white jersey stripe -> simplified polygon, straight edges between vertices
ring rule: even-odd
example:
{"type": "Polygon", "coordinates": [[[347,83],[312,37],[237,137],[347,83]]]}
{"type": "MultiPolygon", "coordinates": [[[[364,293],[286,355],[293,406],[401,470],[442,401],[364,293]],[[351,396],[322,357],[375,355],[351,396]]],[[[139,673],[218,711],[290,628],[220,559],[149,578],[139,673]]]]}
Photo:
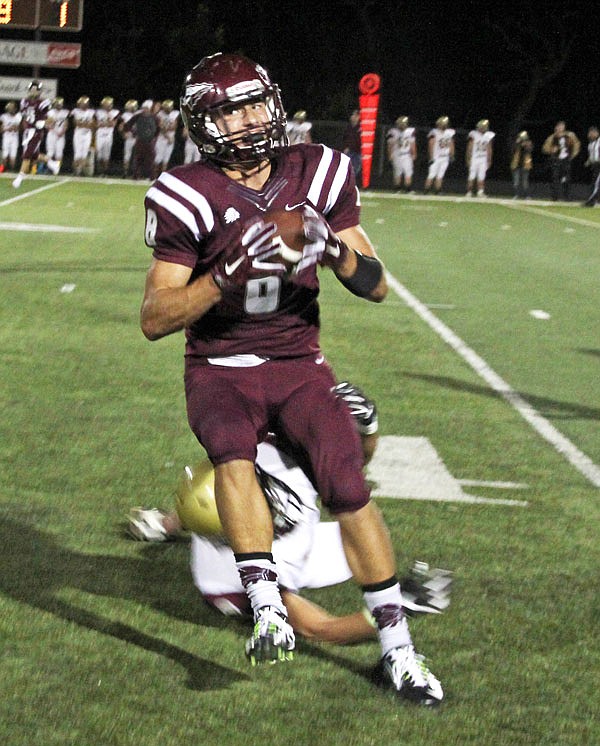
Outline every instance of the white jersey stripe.
{"type": "Polygon", "coordinates": [[[196,219],[193,213],[181,203],[153,186],[148,191],[146,197],[147,199],[156,203],[180,220],[183,224],[187,226],[194,236],[197,241],[200,239],[200,230],[196,219]]]}
{"type": "Polygon", "coordinates": [[[348,156],[344,154],[341,154],[341,159],[338,167],[331,187],[329,193],[324,211],[324,214],[327,215],[335,204],[347,178],[350,165],[350,160],[348,156]]]}
{"type": "Polygon", "coordinates": [[[326,146],[322,145],[323,153],[321,160],[313,178],[307,197],[309,202],[316,207],[318,204],[327,174],[334,155],[332,149],[326,146]]]}
{"type": "Polygon", "coordinates": [[[197,208],[205,225],[207,233],[214,229],[214,217],[207,199],[201,194],[193,188],[171,174],[164,172],[159,177],[158,182],[177,194],[197,208]]]}

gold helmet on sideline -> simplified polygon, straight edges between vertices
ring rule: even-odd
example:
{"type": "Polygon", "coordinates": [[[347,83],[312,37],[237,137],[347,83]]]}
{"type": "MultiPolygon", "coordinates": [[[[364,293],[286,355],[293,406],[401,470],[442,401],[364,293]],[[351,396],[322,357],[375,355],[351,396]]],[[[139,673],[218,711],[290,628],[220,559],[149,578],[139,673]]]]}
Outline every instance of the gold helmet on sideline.
{"type": "Polygon", "coordinates": [[[401,116],[396,119],[396,125],[400,128],[404,128],[408,126],[409,122],[409,117],[407,116],[401,116]]]}
{"type": "Polygon", "coordinates": [[[447,116],[440,116],[436,121],[436,126],[439,128],[446,128],[449,124],[449,117],[447,116]]]}
{"type": "Polygon", "coordinates": [[[171,99],[167,99],[162,102],[161,107],[165,112],[169,113],[173,111],[174,107],[174,101],[171,99]]]}
{"type": "Polygon", "coordinates": [[[81,96],[77,99],[77,106],[80,107],[88,106],[90,102],[89,96],[85,95],[81,96]]]}
{"type": "Polygon", "coordinates": [[[60,109],[64,106],[64,98],[60,97],[57,97],[53,99],[52,104],[53,108],[60,109]]]}
{"type": "Polygon", "coordinates": [[[110,109],[113,107],[114,102],[114,98],[110,96],[104,96],[101,101],[100,104],[101,108],[110,109]]]}
{"type": "Polygon", "coordinates": [[[185,466],[184,475],[177,489],[175,500],[177,513],[184,528],[200,535],[215,536],[223,534],[223,529],[217,511],[214,488],[214,470],[210,461],[206,459],[193,467],[185,466]]]}
{"type": "Polygon", "coordinates": [[[124,106],[125,110],[129,112],[135,112],[138,108],[138,101],[133,99],[128,99],[130,100],[127,100],[124,106]]]}
{"type": "Polygon", "coordinates": [[[477,122],[476,129],[481,132],[487,132],[489,128],[489,120],[487,119],[482,119],[477,122]]]}
{"type": "Polygon", "coordinates": [[[307,119],[307,114],[305,110],[299,110],[294,114],[293,119],[296,121],[303,122],[307,119]]]}

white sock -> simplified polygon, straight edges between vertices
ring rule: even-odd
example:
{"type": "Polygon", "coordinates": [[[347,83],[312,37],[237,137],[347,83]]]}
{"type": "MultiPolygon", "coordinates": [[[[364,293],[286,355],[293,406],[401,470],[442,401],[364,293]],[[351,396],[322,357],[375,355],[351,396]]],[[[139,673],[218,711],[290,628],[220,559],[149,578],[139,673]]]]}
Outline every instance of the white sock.
{"type": "Polygon", "coordinates": [[[236,558],[236,563],[242,584],[249,598],[255,617],[259,609],[267,606],[271,606],[277,609],[287,618],[287,610],[282,600],[277,581],[278,577],[275,564],[271,557],[249,557],[243,555],[243,559],[236,558]]]}
{"type": "Polygon", "coordinates": [[[391,649],[412,644],[409,628],[402,609],[402,600],[399,583],[380,590],[364,592],[364,599],[367,607],[376,621],[383,656],[391,649]]]}

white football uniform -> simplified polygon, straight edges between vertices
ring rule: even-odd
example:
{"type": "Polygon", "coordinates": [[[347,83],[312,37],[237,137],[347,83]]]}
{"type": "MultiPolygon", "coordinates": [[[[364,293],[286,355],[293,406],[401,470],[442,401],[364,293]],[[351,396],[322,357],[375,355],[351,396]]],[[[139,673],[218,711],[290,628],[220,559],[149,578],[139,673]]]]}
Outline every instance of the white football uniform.
{"type": "Polygon", "coordinates": [[[121,115],[120,122],[123,126],[120,129],[124,140],[123,155],[123,163],[126,171],[130,162],[135,142],[135,137],[133,133],[125,129],[125,126],[130,119],[134,116],[135,112],[125,111],[121,115]]]}
{"type": "MultiPolygon", "coordinates": [[[[272,550],[281,586],[289,591],[296,592],[303,588],[319,588],[349,580],[352,575],[344,554],[338,522],[320,522],[320,514],[317,504],[317,494],[312,484],[297,463],[270,443],[262,443],[258,445],[257,466],[267,477],[260,480],[268,493],[271,506],[276,505],[274,520],[276,537],[273,543],[272,550]],[[287,523],[291,524],[285,532],[280,529],[287,523]]],[[[224,613],[238,614],[246,612],[247,600],[236,566],[232,550],[222,541],[193,534],[191,548],[191,566],[194,582],[204,597],[224,613]]]]}
{"type": "Polygon", "coordinates": [[[288,137],[290,146],[301,143],[305,143],[309,141],[308,139],[312,129],[312,123],[307,121],[301,122],[296,122],[293,119],[286,124],[286,133],[288,137]]]}
{"type": "Polygon", "coordinates": [[[63,156],[66,138],[66,133],[68,126],[68,118],[70,114],[69,110],[65,108],[51,108],[48,113],[46,121],[46,127],[47,131],[46,140],[46,153],[49,158],[58,160],[62,160],[63,156]]]}
{"type": "Polygon", "coordinates": [[[414,169],[413,151],[415,140],[415,127],[407,127],[403,130],[394,126],[388,132],[386,138],[395,181],[399,182],[402,176],[412,178],[414,169]]]}
{"type": "Polygon", "coordinates": [[[16,158],[19,144],[19,134],[22,117],[20,113],[11,114],[5,111],[0,117],[0,123],[2,134],[2,159],[5,160],[9,159],[12,163],[16,158]]]}
{"type": "Polygon", "coordinates": [[[162,111],[158,112],[157,116],[159,124],[159,133],[156,138],[155,145],[155,155],[154,162],[158,165],[162,165],[166,168],[171,157],[175,141],[175,135],[179,118],[179,110],[174,110],[170,112],[162,111]]]}
{"type": "Polygon", "coordinates": [[[184,164],[188,164],[200,160],[201,156],[199,151],[195,143],[191,139],[188,134],[188,136],[184,138],[184,164]]]}
{"type": "Polygon", "coordinates": [[[476,129],[469,132],[468,139],[471,143],[471,156],[468,177],[469,181],[474,180],[481,182],[485,181],[486,174],[489,167],[488,147],[494,138],[496,133],[490,131],[482,132],[476,129]]]}
{"type": "Polygon", "coordinates": [[[70,112],[74,122],[73,143],[73,157],[75,161],[81,161],[86,159],[91,148],[95,115],[95,110],[90,108],[84,109],[77,107],[70,112]]]}
{"type": "Polygon", "coordinates": [[[434,128],[429,132],[428,139],[433,141],[432,157],[427,176],[428,179],[443,179],[450,161],[452,142],[455,134],[455,130],[451,128],[442,129],[438,128],[434,128]]]}
{"type": "Polygon", "coordinates": [[[101,108],[95,111],[96,129],[96,160],[107,163],[110,159],[114,138],[114,130],[117,123],[120,111],[116,109],[112,109],[108,110],[101,108]]]}

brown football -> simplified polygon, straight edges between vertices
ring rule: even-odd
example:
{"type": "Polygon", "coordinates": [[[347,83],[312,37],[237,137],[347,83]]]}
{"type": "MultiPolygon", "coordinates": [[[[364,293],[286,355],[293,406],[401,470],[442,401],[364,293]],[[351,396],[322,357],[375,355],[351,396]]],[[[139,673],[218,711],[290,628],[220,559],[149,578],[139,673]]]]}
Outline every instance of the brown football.
{"type": "MultiPolygon", "coordinates": [[[[279,255],[289,270],[299,262],[302,257],[303,249],[307,242],[304,231],[304,207],[300,205],[289,209],[274,209],[266,212],[264,219],[265,223],[272,222],[276,224],[277,228],[276,236],[281,239],[281,248],[279,255]]],[[[272,261],[278,261],[278,256],[274,256],[272,261]]]]}

